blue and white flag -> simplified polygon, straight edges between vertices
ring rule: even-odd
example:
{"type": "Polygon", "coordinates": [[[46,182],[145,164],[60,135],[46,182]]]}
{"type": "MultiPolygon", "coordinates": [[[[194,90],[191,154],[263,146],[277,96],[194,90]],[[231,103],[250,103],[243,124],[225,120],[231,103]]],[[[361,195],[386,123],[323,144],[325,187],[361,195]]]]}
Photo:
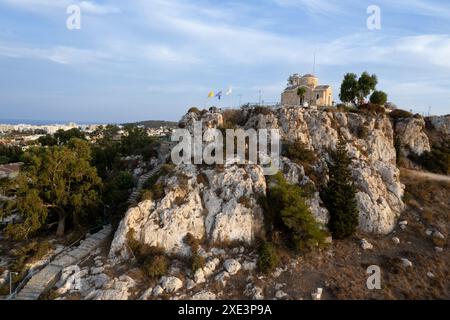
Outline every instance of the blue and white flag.
{"type": "Polygon", "coordinates": [[[219,99],[217,100],[221,100],[222,95],[222,91],[219,91],[216,95],[216,97],[219,99]]]}

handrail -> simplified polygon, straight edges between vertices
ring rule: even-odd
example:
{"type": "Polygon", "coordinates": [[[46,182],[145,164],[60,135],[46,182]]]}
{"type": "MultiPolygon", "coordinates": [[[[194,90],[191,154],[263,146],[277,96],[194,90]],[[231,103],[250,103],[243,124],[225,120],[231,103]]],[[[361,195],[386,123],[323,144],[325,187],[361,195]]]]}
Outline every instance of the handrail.
{"type": "Polygon", "coordinates": [[[14,300],[19,290],[21,290],[24,285],[36,274],[42,270],[53,262],[55,257],[59,256],[64,253],[66,252],[84,239],[92,231],[100,227],[104,227],[105,225],[106,224],[102,224],[88,230],[84,235],[65,248],[60,252],[51,257],[48,262],[45,263],[39,267],[28,273],[26,277],[17,285],[15,289],[6,299],[7,300],[14,300]]]}

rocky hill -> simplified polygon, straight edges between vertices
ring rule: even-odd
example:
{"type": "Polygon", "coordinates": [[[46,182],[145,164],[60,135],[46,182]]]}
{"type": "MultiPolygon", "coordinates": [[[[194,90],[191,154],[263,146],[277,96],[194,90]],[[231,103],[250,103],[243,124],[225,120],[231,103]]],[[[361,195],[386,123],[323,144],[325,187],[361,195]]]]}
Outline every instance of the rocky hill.
{"type": "MultiPolygon", "coordinates": [[[[308,261],[305,257],[284,257],[284,268],[278,268],[266,281],[264,277],[253,278],[257,263],[256,243],[265,237],[265,225],[263,209],[260,200],[267,192],[269,181],[261,166],[253,164],[238,165],[230,164],[212,166],[183,164],[178,166],[167,166],[154,182],[150,196],[144,196],[138,206],[130,208],[119,225],[108,250],[108,265],[120,278],[110,278],[109,284],[94,290],[86,297],[131,298],[186,298],[202,299],[246,297],[256,299],[267,297],[268,292],[278,299],[287,298],[285,284],[275,280],[286,271],[293,277],[298,271],[300,260],[307,265],[323,258],[328,260],[335,256],[343,261],[359,251],[352,241],[339,243],[329,251],[312,255],[308,261]],[[141,254],[145,257],[153,254],[150,248],[160,248],[161,253],[171,257],[168,262],[161,262],[160,267],[168,264],[169,268],[162,278],[154,278],[141,287],[136,281],[136,271],[129,263],[142,260],[141,254]],[[189,264],[199,258],[202,262],[195,273],[189,264]],[[276,289],[265,290],[268,285],[276,289]],[[224,289],[231,280],[232,286],[224,289]]],[[[381,239],[378,246],[391,247],[399,244],[399,238],[390,236],[396,233],[400,224],[405,230],[410,213],[405,216],[405,208],[412,208],[405,200],[405,186],[401,180],[397,157],[406,157],[410,154],[418,155],[431,151],[430,132],[440,137],[449,133],[448,117],[424,119],[417,117],[393,118],[386,114],[359,112],[340,112],[336,110],[317,110],[301,108],[282,108],[276,109],[255,108],[240,110],[190,112],[181,119],[179,127],[191,129],[195,120],[201,120],[206,128],[280,129],[283,145],[299,144],[309,156],[306,161],[284,155],[281,159],[281,171],[288,182],[308,190],[306,201],[314,218],[325,228],[330,216],[320,197],[321,188],[328,178],[327,165],[331,152],[335,150],[340,136],[346,141],[346,148],[351,159],[350,171],[357,190],[356,196],[359,213],[359,236],[363,235],[368,239],[381,239]]],[[[446,226],[440,225],[440,231],[434,224],[435,231],[445,239],[446,226]]],[[[361,248],[371,250],[375,246],[363,239],[361,248]]],[[[291,287],[291,296],[303,296],[301,290],[291,287]]],[[[331,287],[334,277],[330,277],[324,284],[331,287]]],[[[409,266],[410,261],[405,258],[398,263],[409,266]]],[[[340,289],[328,297],[339,297],[340,289]]],[[[312,297],[320,298],[322,290],[312,297]]],[[[375,259],[382,259],[387,259],[385,254],[375,259]]],[[[357,277],[365,276],[365,269],[357,277]]],[[[312,279],[313,286],[320,282],[312,279]]],[[[298,278],[288,278],[294,283],[298,278]]],[[[144,263],[147,273],[150,267],[144,263]]],[[[359,264],[351,267],[358,269],[359,264]]]]}

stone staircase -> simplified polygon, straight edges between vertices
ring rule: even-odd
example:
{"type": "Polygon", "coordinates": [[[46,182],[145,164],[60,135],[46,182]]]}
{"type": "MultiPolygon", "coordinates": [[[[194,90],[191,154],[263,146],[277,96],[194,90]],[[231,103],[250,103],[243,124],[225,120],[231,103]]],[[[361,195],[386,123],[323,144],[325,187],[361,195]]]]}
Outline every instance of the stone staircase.
{"type": "Polygon", "coordinates": [[[146,181],[157,174],[163,165],[161,163],[154,168],[150,171],[139,177],[139,179],[136,187],[129,197],[128,202],[131,205],[136,205],[140,194],[146,181]]]}
{"type": "Polygon", "coordinates": [[[31,278],[24,287],[16,296],[15,299],[20,300],[37,300],[43,293],[51,288],[59,279],[64,268],[80,263],[84,259],[89,256],[90,253],[102,245],[111,233],[112,230],[111,225],[107,225],[100,231],[88,237],[80,242],[79,246],[68,251],[62,253],[57,256],[48,264],[42,269],[31,277],[31,278]]]}
{"type": "Polygon", "coordinates": [[[172,143],[165,141],[160,144],[158,164],[150,171],[146,173],[139,177],[136,188],[133,191],[129,197],[128,202],[131,206],[136,205],[139,199],[137,198],[139,197],[144,185],[147,180],[154,176],[158,173],[170,154],[171,148],[172,143]]]}

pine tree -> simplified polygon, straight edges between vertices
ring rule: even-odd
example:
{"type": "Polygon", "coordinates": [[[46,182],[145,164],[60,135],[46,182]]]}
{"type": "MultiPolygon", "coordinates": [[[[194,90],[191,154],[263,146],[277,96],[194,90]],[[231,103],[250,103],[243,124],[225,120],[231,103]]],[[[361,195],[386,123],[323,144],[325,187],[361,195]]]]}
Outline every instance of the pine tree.
{"type": "Polygon", "coordinates": [[[346,145],[342,137],[339,141],[336,151],[331,153],[331,161],[328,165],[329,169],[329,181],[323,193],[323,199],[330,213],[329,229],[332,233],[334,238],[341,239],[348,237],[354,234],[358,225],[359,215],[359,211],[357,207],[356,194],[356,187],[354,186],[349,168],[351,162],[346,150],[346,145]]]}

